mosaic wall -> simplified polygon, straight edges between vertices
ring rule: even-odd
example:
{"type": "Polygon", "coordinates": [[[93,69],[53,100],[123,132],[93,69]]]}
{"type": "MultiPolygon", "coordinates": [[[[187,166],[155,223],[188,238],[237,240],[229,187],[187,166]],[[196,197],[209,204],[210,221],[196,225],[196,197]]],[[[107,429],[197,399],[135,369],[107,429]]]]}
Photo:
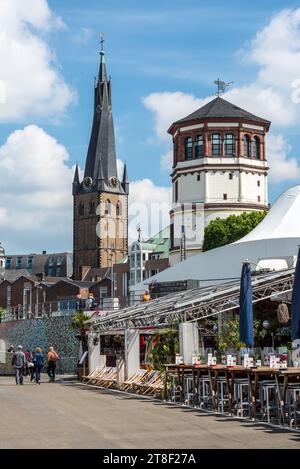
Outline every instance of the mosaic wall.
{"type": "MultiPolygon", "coordinates": [[[[71,373],[75,372],[77,366],[79,349],[79,343],[75,336],[76,332],[70,328],[71,318],[67,316],[63,317],[36,319],[32,319],[15,322],[8,322],[0,324],[0,341],[2,344],[2,348],[8,349],[12,343],[15,347],[22,345],[24,350],[33,350],[37,347],[41,347],[44,352],[48,351],[49,346],[53,346],[60,356],[60,360],[58,363],[58,373],[71,373]]],[[[3,372],[3,365],[0,364],[0,373],[3,372]]]]}

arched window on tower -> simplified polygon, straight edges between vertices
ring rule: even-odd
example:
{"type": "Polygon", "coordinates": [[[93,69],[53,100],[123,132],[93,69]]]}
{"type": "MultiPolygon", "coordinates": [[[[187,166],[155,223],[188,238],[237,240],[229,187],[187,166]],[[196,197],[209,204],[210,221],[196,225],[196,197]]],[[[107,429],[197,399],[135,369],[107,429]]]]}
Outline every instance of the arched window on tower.
{"type": "Polygon", "coordinates": [[[196,138],[195,150],[195,154],[196,158],[200,158],[203,157],[203,137],[202,135],[198,135],[196,138]]]}
{"type": "Polygon", "coordinates": [[[92,201],[90,201],[89,208],[89,214],[94,214],[95,210],[95,203],[92,201]]]}
{"type": "Polygon", "coordinates": [[[84,214],[84,205],[82,201],[79,203],[79,208],[78,213],[79,211],[79,216],[83,216],[84,214]]]}
{"type": "Polygon", "coordinates": [[[122,210],[121,203],[122,202],[118,201],[116,207],[116,216],[121,216],[122,214],[122,210]]]}
{"type": "Polygon", "coordinates": [[[258,137],[256,136],[255,136],[252,143],[252,155],[253,159],[260,159],[260,141],[258,137]]]}
{"type": "Polygon", "coordinates": [[[221,156],[221,138],[220,134],[213,134],[212,137],[212,156],[221,156]]]}
{"type": "Polygon", "coordinates": [[[105,214],[107,215],[111,215],[111,202],[108,198],[105,203],[105,214]]]}
{"type": "Polygon", "coordinates": [[[251,151],[250,144],[250,137],[247,135],[245,135],[243,140],[244,148],[244,157],[246,158],[250,158],[251,151]]]}
{"type": "Polygon", "coordinates": [[[228,156],[232,156],[235,154],[234,141],[234,135],[232,134],[226,134],[225,139],[225,155],[228,156]]]}
{"type": "Polygon", "coordinates": [[[193,144],[192,139],[191,137],[187,137],[185,140],[185,159],[188,160],[192,159],[193,157],[193,144]]]}

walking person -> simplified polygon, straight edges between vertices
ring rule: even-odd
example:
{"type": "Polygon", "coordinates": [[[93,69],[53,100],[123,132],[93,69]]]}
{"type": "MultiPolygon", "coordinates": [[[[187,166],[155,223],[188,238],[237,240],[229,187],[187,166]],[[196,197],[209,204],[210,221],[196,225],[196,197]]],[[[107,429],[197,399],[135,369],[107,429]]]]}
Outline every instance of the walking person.
{"type": "Polygon", "coordinates": [[[48,364],[47,371],[49,378],[49,382],[54,382],[55,380],[55,376],[56,364],[59,359],[59,357],[55,350],[54,351],[54,347],[50,346],[49,349],[47,356],[48,364]]]}
{"type": "Polygon", "coordinates": [[[29,367],[30,378],[30,382],[34,381],[35,379],[35,364],[34,362],[35,352],[34,350],[31,354],[31,365],[29,367]]]}
{"type": "Polygon", "coordinates": [[[34,358],[33,356],[33,361],[35,369],[35,378],[36,384],[39,384],[40,386],[40,379],[41,371],[44,365],[44,356],[42,352],[41,348],[37,347],[35,353],[34,358]]]}
{"type": "Polygon", "coordinates": [[[21,384],[19,385],[23,385],[23,372],[25,367],[26,361],[25,355],[22,350],[22,346],[20,344],[17,351],[13,353],[12,364],[15,368],[15,373],[16,385],[21,384]]]}
{"type": "Polygon", "coordinates": [[[32,361],[32,359],[31,352],[28,350],[27,349],[24,353],[26,361],[25,370],[25,376],[29,377],[29,369],[31,365],[32,361]]]}

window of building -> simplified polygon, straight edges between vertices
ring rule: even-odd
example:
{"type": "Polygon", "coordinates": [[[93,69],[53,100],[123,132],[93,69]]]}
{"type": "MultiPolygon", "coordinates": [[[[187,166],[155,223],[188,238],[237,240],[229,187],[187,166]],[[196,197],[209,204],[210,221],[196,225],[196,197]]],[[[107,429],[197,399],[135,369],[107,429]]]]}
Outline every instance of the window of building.
{"type": "Polygon", "coordinates": [[[229,180],[233,180],[233,173],[229,173],[229,180]]]}
{"type": "Polygon", "coordinates": [[[121,204],[119,200],[116,206],[116,216],[120,216],[121,214],[121,204]]]}
{"type": "Polygon", "coordinates": [[[11,257],[7,257],[6,260],[6,268],[7,270],[11,269],[11,262],[12,258],[11,257]]]}
{"type": "Polygon", "coordinates": [[[235,154],[234,141],[234,135],[232,134],[226,134],[225,139],[225,155],[230,156],[234,155],[235,154]]]}
{"type": "Polygon", "coordinates": [[[94,214],[95,210],[95,203],[92,201],[90,201],[89,208],[89,214],[94,214]]]}
{"type": "Polygon", "coordinates": [[[250,158],[251,149],[250,148],[250,137],[247,135],[245,135],[243,140],[244,148],[244,157],[246,158],[250,158]]]}
{"type": "Polygon", "coordinates": [[[212,137],[212,156],[221,156],[221,138],[220,134],[213,134],[212,137]]]}
{"type": "Polygon", "coordinates": [[[258,197],[258,202],[262,201],[261,200],[261,197],[259,195],[258,197]]]}
{"type": "Polygon", "coordinates": [[[260,157],[260,141],[258,137],[254,137],[252,144],[252,155],[253,159],[259,159],[260,157]]]}
{"type": "Polygon", "coordinates": [[[29,273],[32,273],[33,260],[33,256],[29,256],[28,259],[27,266],[27,270],[28,268],[29,273]]]}
{"type": "Polygon", "coordinates": [[[227,195],[225,192],[223,195],[223,200],[227,200],[227,195]]]}
{"type": "Polygon", "coordinates": [[[60,267],[56,267],[56,277],[60,277],[61,273],[61,267],[59,266],[60,267]]]}
{"type": "Polygon", "coordinates": [[[21,269],[22,265],[22,257],[17,257],[17,262],[16,267],[17,269],[21,269]]]}
{"type": "Polygon", "coordinates": [[[199,173],[197,176],[197,181],[200,181],[201,177],[199,173]]]}
{"type": "Polygon", "coordinates": [[[53,266],[54,264],[54,259],[52,256],[49,260],[48,264],[50,265],[48,266],[53,266]]]}
{"type": "Polygon", "coordinates": [[[52,267],[48,267],[48,275],[50,278],[53,274],[53,270],[52,267]]]}
{"type": "Polygon", "coordinates": [[[62,265],[64,258],[62,256],[58,256],[56,260],[56,265],[58,266],[62,265]]]}
{"type": "Polygon", "coordinates": [[[106,215],[110,215],[111,213],[111,202],[108,198],[105,203],[105,213],[106,215]]]}
{"type": "Polygon", "coordinates": [[[257,180],[257,186],[260,187],[260,182],[261,181],[257,180]]]}
{"type": "Polygon", "coordinates": [[[146,259],[146,253],[143,253],[142,256],[144,262],[146,259]]]}
{"type": "Polygon", "coordinates": [[[84,215],[84,206],[83,202],[80,202],[79,206],[79,210],[77,211],[79,211],[79,215],[82,216],[84,215]]]}
{"type": "Polygon", "coordinates": [[[192,159],[193,157],[193,144],[192,139],[191,137],[187,137],[185,140],[185,159],[188,160],[192,159]]]}
{"type": "Polygon", "coordinates": [[[101,298],[106,298],[108,295],[108,288],[106,287],[100,287],[99,291],[100,297],[101,298]]]}
{"type": "Polygon", "coordinates": [[[203,157],[203,137],[202,135],[198,135],[196,139],[195,150],[195,154],[196,158],[200,158],[203,157]]]}
{"type": "Polygon", "coordinates": [[[175,184],[175,202],[179,201],[178,200],[178,181],[176,181],[175,184]]]}

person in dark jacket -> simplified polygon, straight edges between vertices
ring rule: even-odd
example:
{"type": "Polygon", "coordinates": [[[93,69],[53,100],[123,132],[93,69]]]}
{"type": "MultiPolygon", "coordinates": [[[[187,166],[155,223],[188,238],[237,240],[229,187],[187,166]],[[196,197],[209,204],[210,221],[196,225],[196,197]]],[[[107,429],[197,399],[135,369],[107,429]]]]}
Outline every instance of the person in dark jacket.
{"type": "Polygon", "coordinates": [[[40,386],[40,377],[41,371],[44,365],[44,357],[41,348],[37,347],[36,350],[36,352],[33,359],[35,370],[35,374],[36,384],[39,384],[40,386]]]}
{"type": "Polygon", "coordinates": [[[20,344],[17,351],[13,353],[12,364],[14,366],[15,370],[15,376],[17,386],[18,384],[23,385],[23,375],[25,367],[26,361],[25,355],[22,350],[22,346],[20,344]]]}

